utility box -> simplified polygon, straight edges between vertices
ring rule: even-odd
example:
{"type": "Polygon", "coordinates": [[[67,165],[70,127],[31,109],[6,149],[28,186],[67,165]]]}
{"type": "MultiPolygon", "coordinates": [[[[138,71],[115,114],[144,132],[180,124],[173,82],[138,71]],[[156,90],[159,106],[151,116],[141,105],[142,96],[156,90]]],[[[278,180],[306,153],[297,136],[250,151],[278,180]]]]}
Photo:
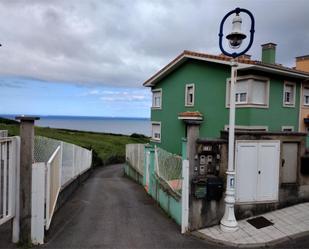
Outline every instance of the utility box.
{"type": "Polygon", "coordinates": [[[193,190],[193,194],[196,199],[204,199],[206,197],[207,193],[207,183],[206,179],[194,179],[192,182],[193,190]]]}
{"type": "Polygon", "coordinates": [[[219,201],[222,197],[223,193],[223,181],[221,178],[217,177],[208,177],[207,180],[207,193],[206,197],[208,201],[213,200],[219,201]]]}

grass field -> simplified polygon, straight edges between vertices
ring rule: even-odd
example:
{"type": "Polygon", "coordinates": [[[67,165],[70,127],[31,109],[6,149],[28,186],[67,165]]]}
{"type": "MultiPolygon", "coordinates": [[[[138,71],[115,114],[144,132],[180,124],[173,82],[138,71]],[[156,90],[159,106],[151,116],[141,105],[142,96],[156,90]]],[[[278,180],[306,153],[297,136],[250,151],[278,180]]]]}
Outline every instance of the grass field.
{"type": "MultiPolygon", "coordinates": [[[[35,134],[41,136],[52,138],[75,144],[93,150],[94,158],[94,166],[105,165],[115,163],[120,163],[125,161],[125,145],[131,143],[145,143],[149,142],[149,138],[137,134],[133,134],[130,136],[113,134],[90,132],[77,131],[73,130],[57,129],[49,128],[35,127],[35,134]]],[[[10,135],[19,135],[19,124],[18,122],[0,118],[0,130],[8,130],[10,135]]]]}

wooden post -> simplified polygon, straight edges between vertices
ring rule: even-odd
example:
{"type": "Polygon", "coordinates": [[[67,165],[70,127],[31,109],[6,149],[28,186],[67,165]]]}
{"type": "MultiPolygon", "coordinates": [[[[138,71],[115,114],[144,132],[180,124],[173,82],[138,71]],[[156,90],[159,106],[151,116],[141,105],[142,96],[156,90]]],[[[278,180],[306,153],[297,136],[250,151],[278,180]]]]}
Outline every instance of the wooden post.
{"type": "Polygon", "coordinates": [[[34,146],[34,121],[40,119],[37,117],[33,117],[19,116],[15,118],[20,121],[20,135],[21,139],[20,152],[20,242],[25,243],[31,243],[31,202],[32,180],[32,169],[34,146]]]}

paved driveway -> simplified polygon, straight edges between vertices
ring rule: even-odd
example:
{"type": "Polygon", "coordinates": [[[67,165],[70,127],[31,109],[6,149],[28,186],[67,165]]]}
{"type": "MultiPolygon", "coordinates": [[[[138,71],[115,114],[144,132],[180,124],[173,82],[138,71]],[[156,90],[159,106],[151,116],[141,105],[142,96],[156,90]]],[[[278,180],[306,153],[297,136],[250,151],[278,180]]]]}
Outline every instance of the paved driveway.
{"type": "Polygon", "coordinates": [[[48,234],[46,248],[204,248],[209,247],[213,248],[214,244],[207,244],[203,241],[189,236],[184,236],[179,233],[180,228],[171,220],[164,213],[145,192],[142,187],[129,179],[123,177],[122,165],[114,165],[97,169],[81,188],[77,191],[72,199],[56,214],[51,229],[48,234]]]}

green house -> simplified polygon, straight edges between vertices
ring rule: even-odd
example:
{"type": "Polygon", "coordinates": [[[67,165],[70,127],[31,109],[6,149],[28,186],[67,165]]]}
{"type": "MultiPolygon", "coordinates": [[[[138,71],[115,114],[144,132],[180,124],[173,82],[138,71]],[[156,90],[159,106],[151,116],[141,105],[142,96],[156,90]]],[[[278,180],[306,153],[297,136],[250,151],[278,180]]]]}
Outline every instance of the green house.
{"type": "MultiPolygon", "coordinates": [[[[227,130],[229,121],[229,90],[231,70],[230,58],[221,55],[217,56],[189,51],[185,51],[144,83],[144,87],[150,87],[153,94],[151,111],[152,131],[152,143],[166,150],[177,154],[181,154],[181,138],[186,136],[186,124],[181,120],[184,113],[188,112],[200,114],[196,117],[203,120],[200,129],[200,137],[219,138],[221,130],[227,130]]],[[[248,55],[238,58],[238,71],[235,96],[236,104],[236,130],[254,130],[274,132],[287,131],[285,132],[301,131],[301,110],[306,100],[305,91],[302,90],[303,86],[309,78],[309,73],[275,64],[275,56],[276,44],[269,43],[262,45],[262,61],[251,60],[248,55]]]]}

